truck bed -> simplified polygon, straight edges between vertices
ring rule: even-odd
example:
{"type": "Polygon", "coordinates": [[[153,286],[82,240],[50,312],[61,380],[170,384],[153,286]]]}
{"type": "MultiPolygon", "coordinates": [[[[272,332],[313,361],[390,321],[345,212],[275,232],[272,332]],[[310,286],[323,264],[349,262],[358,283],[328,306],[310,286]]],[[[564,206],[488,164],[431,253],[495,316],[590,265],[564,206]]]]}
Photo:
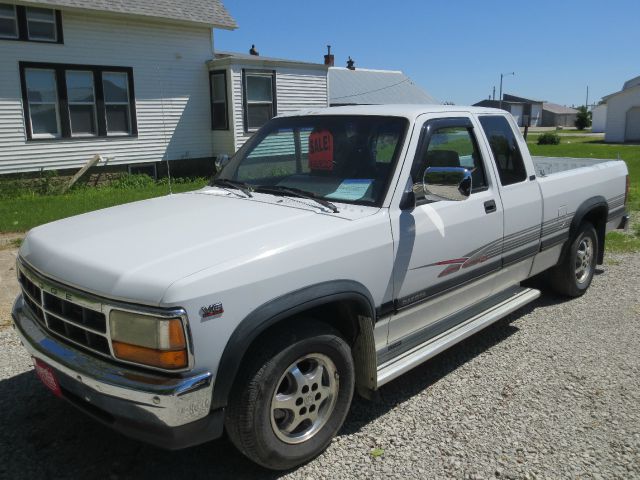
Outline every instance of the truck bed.
{"type": "Polygon", "coordinates": [[[598,159],[584,158],[562,157],[550,157],[532,156],[533,162],[537,177],[543,177],[570,170],[593,166],[597,164],[613,161],[617,161],[614,159],[598,159]]]}

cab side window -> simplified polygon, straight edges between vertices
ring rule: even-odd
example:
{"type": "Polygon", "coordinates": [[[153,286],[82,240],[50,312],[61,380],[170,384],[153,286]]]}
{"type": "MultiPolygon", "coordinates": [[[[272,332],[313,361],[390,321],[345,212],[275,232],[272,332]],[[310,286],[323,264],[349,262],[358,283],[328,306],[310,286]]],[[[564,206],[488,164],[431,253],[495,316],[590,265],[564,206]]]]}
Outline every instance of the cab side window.
{"type": "Polygon", "coordinates": [[[428,167],[460,167],[468,169],[472,174],[472,193],[487,189],[487,182],[483,164],[472,129],[465,126],[448,126],[435,129],[430,136],[428,145],[419,156],[419,168],[414,169],[413,182],[417,198],[424,197],[422,186],[424,174],[428,167]]]}
{"type": "Polygon", "coordinates": [[[505,117],[498,115],[493,116],[480,116],[479,120],[484,131],[487,137],[495,160],[498,168],[500,180],[503,186],[521,182],[527,179],[527,173],[519,147],[511,126],[505,117]]]}

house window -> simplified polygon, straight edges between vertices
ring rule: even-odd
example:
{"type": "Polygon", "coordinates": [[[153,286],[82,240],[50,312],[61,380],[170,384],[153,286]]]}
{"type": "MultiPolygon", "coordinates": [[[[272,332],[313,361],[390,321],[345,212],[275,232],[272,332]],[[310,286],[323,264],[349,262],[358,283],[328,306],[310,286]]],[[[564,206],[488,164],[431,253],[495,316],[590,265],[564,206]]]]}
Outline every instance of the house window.
{"type": "Polygon", "coordinates": [[[27,62],[20,62],[20,71],[23,96],[23,105],[28,139],[85,137],[90,136],[124,136],[137,135],[135,100],[133,89],[133,70],[127,67],[47,64],[27,62]]]}
{"type": "Polygon", "coordinates": [[[15,5],[4,4],[0,4],[0,38],[17,39],[18,37],[18,30],[17,13],[15,5]]]}
{"type": "Polygon", "coordinates": [[[54,138],[59,137],[61,133],[60,128],[59,101],[56,75],[54,70],[46,69],[34,69],[30,68],[25,70],[25,75],[27,87],[27,101],[30,114],[30,125],[33,138],[54,138]]]}
{"type": "Polygon", "coordinates": [[[211,95],[211,104],[212,126],[212,130],[228,130],[227,92],[226,75],[226,71],[216,71],[211,73],[210,77],[211,95]]]}
{"type": "Polygon", "coordinates": [[[127,72],[104,72],[102,76],[103,80],[104,100],[106,119],[106,129],[108,135],[127,135],[131,133],[131,114],[130,105],[131,105],[128,86],[129,81],[127,72]]]}
{"type": "Polygon", "coordinates": [[[84,71],[68,70],[66,73],[66,81],[71,134],[71,136],[78,136],[97,135],[97,120],[94,81],[93,72],[89,71],[84,71]]]}
{"type": "Polygon", "coordinates": [[[63,43],[62,26],[62,16],[61,11],[52,9],[32,7],[0,3],[0,39],[54,43],[63,43]]]}
{"type": "Polygon", "coordinates": [[[249,71],[243,70],[245,115],[245,130],[248,131],[256,130],[277,114],[275,98],[275,71],[268,72],[262,71],[249,71]]]}
{"type": "Polygon", "coordinates": [[[34,40],[56,42],[57,38],[56,25],[55,11],[50,9],[27,7],[26,9],[26,13],[28,36],[28,40],[34,40]]]}

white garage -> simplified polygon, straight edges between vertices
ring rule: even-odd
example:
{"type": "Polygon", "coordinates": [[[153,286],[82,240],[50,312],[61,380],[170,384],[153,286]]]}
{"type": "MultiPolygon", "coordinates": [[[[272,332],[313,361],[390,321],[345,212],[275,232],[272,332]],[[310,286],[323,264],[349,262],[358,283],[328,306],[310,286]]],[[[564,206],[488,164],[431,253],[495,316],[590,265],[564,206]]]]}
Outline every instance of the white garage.
{"type": "Polygon", "coordinates": [[[605,141],[610,142],[640,142],[640,75],[626,82],[621,91],[607,96],[603,98],[607,106],[607,117],[605,131],[605,141]]]}

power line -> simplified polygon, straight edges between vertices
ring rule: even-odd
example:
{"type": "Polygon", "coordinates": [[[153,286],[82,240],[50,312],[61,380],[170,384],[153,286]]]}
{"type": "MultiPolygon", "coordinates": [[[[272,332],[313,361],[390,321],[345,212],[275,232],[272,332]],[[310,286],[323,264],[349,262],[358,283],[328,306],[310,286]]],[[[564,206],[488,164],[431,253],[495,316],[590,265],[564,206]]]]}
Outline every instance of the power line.
{"type": "Polygon", "coordinates": [[[336,97],[333,97],[332,100],[340,99],[345,98],[363,95],[380,91],[397,86],[398,85],[408,82],[410,82],[410,78],[406,78],[406,79],[391,85],[376,89],[362,92],[353,94],[336,97]]]}

